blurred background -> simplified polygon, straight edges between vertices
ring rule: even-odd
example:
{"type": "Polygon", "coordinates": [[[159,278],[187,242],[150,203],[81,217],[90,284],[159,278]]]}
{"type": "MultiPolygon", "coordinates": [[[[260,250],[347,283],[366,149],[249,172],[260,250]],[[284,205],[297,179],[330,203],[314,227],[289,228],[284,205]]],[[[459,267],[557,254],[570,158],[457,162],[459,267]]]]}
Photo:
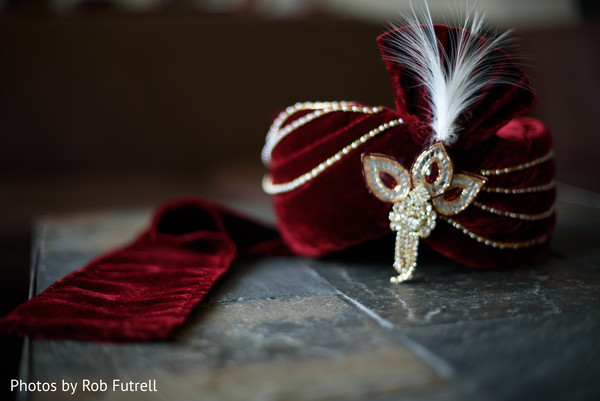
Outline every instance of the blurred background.
{"type": "MultiPolygon", "coordinates": [[[[81,0],[22,1],[0,0],[0,311],[3,315],[27,298],[32,220],[39,214],[121,207],[150,206],[179,195],[192,194],[218,199],[240,199],[246,202],[264,202],[267,198],[259,189],[263,168],[258,157],[270,122],[277,110],[301,100],[354,100],[373,105],[393,105],[391,88],[374,38],[411,9],[407,0],[81,0]]],[[[486,13],[488,22],[502,28],[513,28],[540,101],[531,114],[543,120],[555,135],[558,178],[566,191],[580,191],[594,203],[600,190],[597,165],[600,118],[600,0],[477,0],[477,8],[486,13]]],[[[450,20],[466,8],[464,2],[429,0],[435,21],[450,20]]]]}

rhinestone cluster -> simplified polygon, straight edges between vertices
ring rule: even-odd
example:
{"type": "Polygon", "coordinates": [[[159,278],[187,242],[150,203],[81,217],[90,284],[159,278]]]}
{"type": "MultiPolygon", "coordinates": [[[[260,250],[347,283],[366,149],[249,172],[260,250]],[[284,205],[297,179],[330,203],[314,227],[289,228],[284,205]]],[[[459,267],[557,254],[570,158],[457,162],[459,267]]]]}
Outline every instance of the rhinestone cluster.
{"type": "Polygon", "coordinates": [[[362,156],[364,175],[367,185],[373,195],[382,201],[388,203],[395,203],[405,198],[408,194],[411,188],[411,180],[410,176],[403,166],[398,163],[394,160],[387,157],[371,154],[362,156]],[[393,179],[395,186],[391,187],[381,178],[386,174],[393,179]]]}
{"type": "Polygon", "coordinates": [[[392,210],[389,215],[391,229],[395,231],[406,230],[417,233],[419,237],[427,237],[435,227],[436,213],[429,201],[430,197],[428,191],[422,186],[418,186],[409,192],[408,196],[401,201],[394,204],[392,210]]]}
{"type": "Polygon", "coordinates": [[[426,186],[428,191],[431,196],[436,196],[441,194],[450,186],[453,175],[453,165],[442,144],[438,142],[432,146],[426,151],[422,152],[415,160],[411,168],[413,183],[415,187],[421,185],[426,186]],[[438,173],[431,182],[427,180],[427,176],[431,169],[436,164],[438,173]]]}
{"type": "Polygon", "coordinates": [[[443,196],[436,197],[432,200],[434,208],[442,215],[453,215],[461,212],[474,202],[474,200],[482,189],[485,182],[484,180],[473,179],[473,176],[466,174],[454,174],[451,185],[449,186],[448,191],[456,190],[459,194],[453,199],[447,199],[443,196]]]}
{"type": "Polygon", "coordinates": [[[485,178],[471,174],[454,174],[453,164],[442,142],[437,142],[419,154],[413,163],[409,173],[398,161],[386,156],[372,154],[362,155],[363,171],[367,186],[373,195],[384,202],[393,203],[392,211],[389,215],[391,229],[397,232],[396,238],[394,267],[399,274],[390,280],[395,283],[406,281],[412,278],[417,259],[419,238],[426,238],[435,227],[437,215],[436,211],[444,215],[454,215],[465,209],[474,200],[485,183],[485,178]],[[447,190],[454,190],[453,196],[448,198],[444,196],[447,190]],[[384,180],[382,174],[392,178],[384,180]]]}
{"type": "Polygon", "coordinates": [[[390,281],[394,284],[412,279],[417,263],[419,238],[427,237],[435,227],[436,221],[436,214],[429,200],[430,196],[426,188],[420,185],[409,192],[408,196],[399,202],[395,203],[389,215],[391,230],[396,231],[395,256],[394,268],[398,271],[399,275],[391,278],[390,281]]]}

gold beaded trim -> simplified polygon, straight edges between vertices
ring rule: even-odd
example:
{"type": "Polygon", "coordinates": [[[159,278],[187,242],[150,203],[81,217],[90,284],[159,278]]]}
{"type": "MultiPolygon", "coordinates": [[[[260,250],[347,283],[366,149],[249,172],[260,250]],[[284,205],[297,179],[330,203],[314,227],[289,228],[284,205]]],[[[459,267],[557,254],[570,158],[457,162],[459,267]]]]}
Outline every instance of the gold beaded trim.
{"type": "Polygon", "coordinates": [[[353,150],[365,143],[369,140],[391,128],[403,123],[403,119],[399,118],[382,124],[363,135],[309,171],[290,181],[282,183],[273,183],[270,173],[264,176],[262,184],[263,190],[267,193],[273,195],[292,191],[312,180],[339,161],[353,150]]]}
{"type": "Polygon", "coordinates": [[[555,210],[554,205],[552,205],[549,209],[542,213],[536,214],[524,214],[506,211],[497,209],[493,207],[488,206],[476,201],[471,204],[485,211],[495,214],[522,220],[532,221],[536,221],[545,219],[553,215],[555,210]]]}
{"type": "Polygon", "coordinates": [[[510,194],[520,194],[537,192],[541,192],[549,190],[555,187],[555,182],[551,181],[550,183],[538,186],[531,187],[515,188],[513,189],[509,188],[493,187],[489,187],[485,186],[482,191],[488,192],[510,194]]]}
{"type": "Polygon", "coordinates": [[[365,107],[358,106],[352,102],[340,101],[342,102],[300,102],[288,107],[278,115],[269,129],[261,155],[261,159],[266,166],[270,165],[272,151],[281,140],[298,128],[324,115],[338,111],[368,114],[375,114],[382,111],[383,107],[365,107]],[[310,113],[303,116],[282,127],[283,124],[290,116],[302,110],[315,110],[310,113]]]}
{"type": "Polygon", "coordinates": [[[545,235],[528,241],[516,242],[505,242],[495,241],[485,237],[479,235],[470,231],[465,227],[456,221],[450,218],[439,216],[444,220],[455,228],[459,230],[464,234],[475,240],[480,243],[482,243],[485,245],[500,249],[513,249],[513,250],[530,247],[541,244],[545,242],[549,239],[549,235],[545,235]]]}
{"type": "Polygon", "coordinates": [[[484,169],[480,170],[480,174],[484,176],[499,175],[505,174],[533,167],[549,160],[554,156],[554,152],[551,150],[550,152],[543,156],[528,162],[521,164],[509,167],[497,169],[484,169]]]}

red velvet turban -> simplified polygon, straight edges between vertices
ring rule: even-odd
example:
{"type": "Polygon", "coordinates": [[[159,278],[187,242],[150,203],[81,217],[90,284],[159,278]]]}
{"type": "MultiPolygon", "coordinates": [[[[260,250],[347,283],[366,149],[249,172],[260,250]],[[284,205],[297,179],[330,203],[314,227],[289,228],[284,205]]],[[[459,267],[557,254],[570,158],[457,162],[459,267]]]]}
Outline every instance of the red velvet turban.
{"type": "MultiPolygon", "coordinates": [[[[366,155],[386,156],[409,169],[419,154],[431,145],[431,110],[422,84],[389,54],[395,30],[379,36],[378,41],[388,69],[397,108],[374,107],[348,102],[299,103],[281,112],[271,127],[263,156],[271,170],[264,182],[265,191],[273,193],[279,230],[286,244],[297,254],[318,257],[381,237],[391,231],[388,217],[393,205],[376,197],[367,185],[363,160],[366,155]]],[[[498,268],[539,259],[546,251],[555,221],[554,206],[555,197],[554,182],[555,169],[552,157],[552,138],[545,126],[533,118],[521,117],[535,102],[527,77],[502,50],[494,49],[490,57],[494,60],[492,75],[508,75],[513,80],[511,85],[491,84],[481,89],[482,94],[462,115],[456,141],[444,147],[456,172],[478,175],[486,182],[467,208],[453,216],[438,216],[436,226],[423,241],[434,250],[465,265],[480,268],[498,268]]],[[[449,52],[459,29],[436,25],[435,31],[439,44],[449,52]]],[[[441,195],[447,199],[457,196],[457,187],[441,195]]],[[[381,171],[378,178],[389,183],[388,171],[381,171]]],[[[391,181],[391,189],[399,183],[391,181]]]]}

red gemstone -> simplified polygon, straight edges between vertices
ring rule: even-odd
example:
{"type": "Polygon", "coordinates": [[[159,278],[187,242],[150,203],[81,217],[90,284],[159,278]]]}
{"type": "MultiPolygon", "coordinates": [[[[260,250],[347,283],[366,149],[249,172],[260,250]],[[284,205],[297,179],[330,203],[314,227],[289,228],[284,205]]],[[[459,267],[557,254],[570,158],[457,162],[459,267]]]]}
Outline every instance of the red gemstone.
{"type": "Polygon", "coordinates": [[[439,167],[437,162],[434,162],[430,164],[425,176],[426,181],[431,184],[435,183],[439,175],[439,167]]]}
{"type": "Polygon", "coordinates": [[[463,188],[457,187],[449,189],[445,192],[443,196],[446,201],[452,201],[456,199],[462,194],[463,190],[463,188]]]}
{"type": "Polygon", "coordinates": [[[398,185],[397,181],[395,180],[393,176],[386,172],[380,170],[379,175],[379,176],[381,180],[388,188],[393,189],[398,185]]]}

